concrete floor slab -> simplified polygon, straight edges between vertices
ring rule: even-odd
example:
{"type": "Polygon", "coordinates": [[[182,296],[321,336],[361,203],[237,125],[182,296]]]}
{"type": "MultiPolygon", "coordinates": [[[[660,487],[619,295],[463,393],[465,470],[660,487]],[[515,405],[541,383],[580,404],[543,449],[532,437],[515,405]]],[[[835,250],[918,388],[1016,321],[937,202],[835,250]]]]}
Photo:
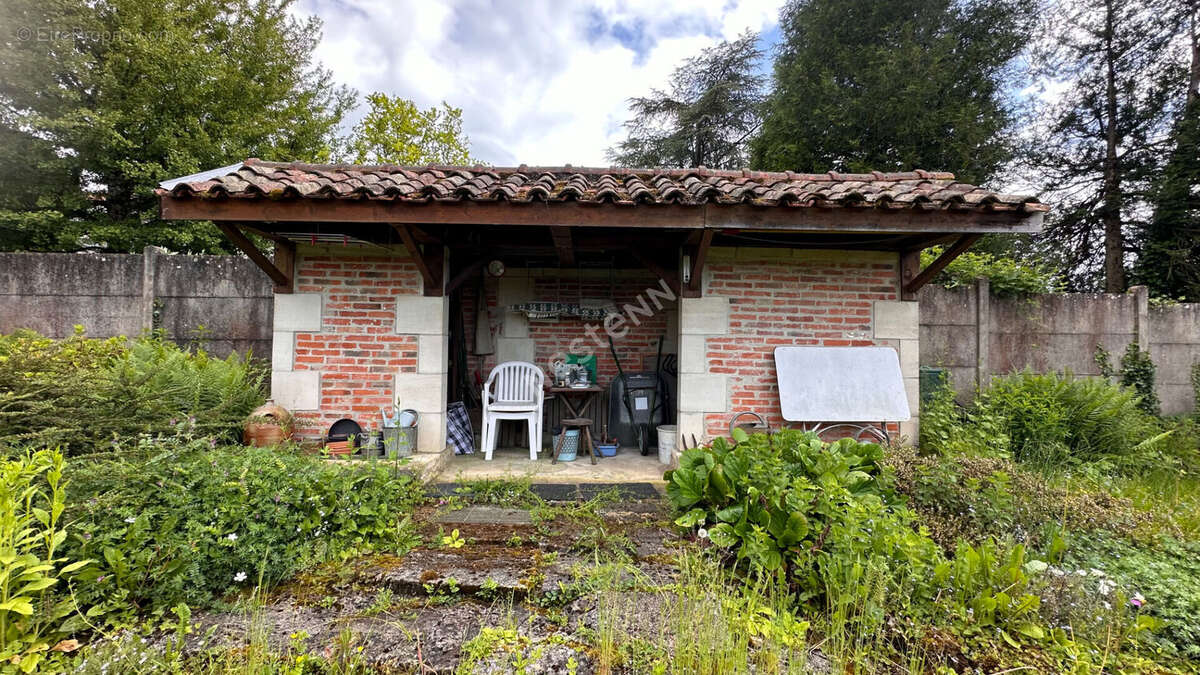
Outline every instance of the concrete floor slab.
{"type": "Polygon", "coordinates": [[[643,457],[635,448],[621,448],[616,456],[598,458],[595,466],[583,455],[574,461],[551,464],[550,452],[546,452],[535,461],[529,459],[527,449],[515,448],[496,449],[492,461],[485,461],[482,453],[452,456],[436,480],[443,482],[460,480],[503,479],[531,479],[536,483],[663,483],[663,473],[668,467],[659,463],[656,453],[643,457]]]}
{"type": "Polygon", "coordinates": [[[529,510],[519,509],[514,509],[483,505],[472,505],[461,509],[446,511],[433,518],[433,522],[448,524],[486,524],[509,525],[532,525],[532,518],[529,510]]]}

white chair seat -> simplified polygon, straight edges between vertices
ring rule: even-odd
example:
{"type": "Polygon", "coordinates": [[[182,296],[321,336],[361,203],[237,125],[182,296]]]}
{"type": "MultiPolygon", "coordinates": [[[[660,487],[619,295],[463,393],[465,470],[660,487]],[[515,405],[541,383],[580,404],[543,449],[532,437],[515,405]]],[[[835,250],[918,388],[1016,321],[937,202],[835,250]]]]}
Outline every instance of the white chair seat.
{"type": "Polygon", "coordinates": [[[503,362],[493,369],[482,390],[483,412],[482,416],[483,428],[481,442],[486,461],[491,459],[498,440],[497,423],[501,420],[527,420],[529,427],[530,460],[536,460],[541,447],[544,373],[531,362],[503,362]]]}
{"type": "Polygon", "coordinates": [[[527,412],[538,409],[539,404],[536,402],[514,402],[512,403],[494,403],[488,406],[490,411],[505,412],[527,412]]]}

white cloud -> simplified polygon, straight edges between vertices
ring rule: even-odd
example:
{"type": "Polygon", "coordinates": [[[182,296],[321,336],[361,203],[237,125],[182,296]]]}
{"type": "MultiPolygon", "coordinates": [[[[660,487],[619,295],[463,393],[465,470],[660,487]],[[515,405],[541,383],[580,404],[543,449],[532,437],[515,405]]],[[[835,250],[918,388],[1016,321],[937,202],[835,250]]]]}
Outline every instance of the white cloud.
{"type": "Polygon", "coordinates": [[[444,100],[464,110],[464,126],[476,157],[493,164],[606,165],[605,150],[621,138],[621,124],[628,117],[627,99],[663,85],[677,63],[722,39],[731,39],[747,29],[761,31],[775,24],[782,0],[663,1],[591,0],[587,2],[455,0],[451,2],[412,0],[379,3],[366,0],[302,0],[295,11],[324,19],[324,37],[315,55],[339,80],[363,92],[380,91],[409,98],[424,108],[444,100]]]}

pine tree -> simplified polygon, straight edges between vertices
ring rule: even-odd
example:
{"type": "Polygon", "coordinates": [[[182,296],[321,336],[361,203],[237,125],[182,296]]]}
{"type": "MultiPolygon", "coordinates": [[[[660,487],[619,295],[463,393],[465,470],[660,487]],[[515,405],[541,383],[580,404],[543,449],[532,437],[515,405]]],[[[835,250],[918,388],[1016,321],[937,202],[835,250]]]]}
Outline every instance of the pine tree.
{"type": "Polygon", "coordinates": [[[629,99],[634,118],[625,123],[627,138],[608,151],[609,159],[617,165],[636,167],[681,167],[742,168],[747,165],[749,139],[760,128],[759,110],[763,97],[764,78],[756,72],[762,55],[756,34],[746,32],[736,40],[721,43],[684,62],[673,72],[668,91],[653,90],[649,96],[629,99]]]}
{"type": "Polygon", "coordinates": [[[1126,290],[1126,265],[1137,249],[1129,237],[1148,214],[1147,198],[1166,149],[1167,138],[1177,107],[1172,105],[1177,89],[1179,66],[1173,50],[1179,34],[1180,5],[1170,0],[1061,0],[1045,12],[1044,40],[1035,51],[1036,72],[1041,77],[1065,86],[1061,96],[1047,104],[1033,128],[1030,161],[1043,184],[1046,200],[1055,205],[1043,242],[1044,250],[1059,259],[1074,289],[1101,288],[1111,293],[1126,290]]]}
{"type": "Polygon", "coordinates": [[[1011,157],[1013,147],[1007,135],[1015,120],[1014,106],[1004,92],[1015,70],[1013,62],[1027,41],[1033,12],[1032,1],[876,0],[790,0],[780,16],[783,40],[774,64],[774,89],[765,108],[763,131],[753,144],[752,165],[757,168],[808,172],[928,169],[953,171],[960,179],[978,183],[990,180],[1011,157]]]}
{"type": "Polygon", "coordinates": [[[1141,248],[1135,269],[1137,282],[1147,285],[1153,295],[1200,303],[1200,2],[1194,2],[1188,19],[1187,44],[1190,59],[1184,108],[1174,128],[1171,139],[1172,151],[1152,194],[1153,214],[1141,237],[1141,248]]]}

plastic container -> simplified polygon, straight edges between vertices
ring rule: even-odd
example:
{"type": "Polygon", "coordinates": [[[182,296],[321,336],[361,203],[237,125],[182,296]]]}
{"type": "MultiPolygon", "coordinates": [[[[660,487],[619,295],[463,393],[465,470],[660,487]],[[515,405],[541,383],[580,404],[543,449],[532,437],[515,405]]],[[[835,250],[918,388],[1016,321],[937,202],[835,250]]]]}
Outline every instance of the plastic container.
{"type": "Polygon", "coordinates": [[[678,434],[678,427],[675,425],[661,425],[657,427],[659,460],[661,464],[667,465],[671,464],[676,446],[678,434]]]}
{"type": "Polygon", "coordinates": [[[612,457],[616,456],[618,448],[618,444],[596,444],[596,449],[601,457],[612,457]]]}
{"type": "MultiPolygon", "coordinates": [[[[573,461],[576,459],[579,442],[579,429],[570,429],[565,431],[565,438],[562,439],[562,446],[557,457],[558,461],[573,461]]],[[[554,448],[558,448],[559,439],[563,436],[561,433],[553,438],[554,448]]]]}

